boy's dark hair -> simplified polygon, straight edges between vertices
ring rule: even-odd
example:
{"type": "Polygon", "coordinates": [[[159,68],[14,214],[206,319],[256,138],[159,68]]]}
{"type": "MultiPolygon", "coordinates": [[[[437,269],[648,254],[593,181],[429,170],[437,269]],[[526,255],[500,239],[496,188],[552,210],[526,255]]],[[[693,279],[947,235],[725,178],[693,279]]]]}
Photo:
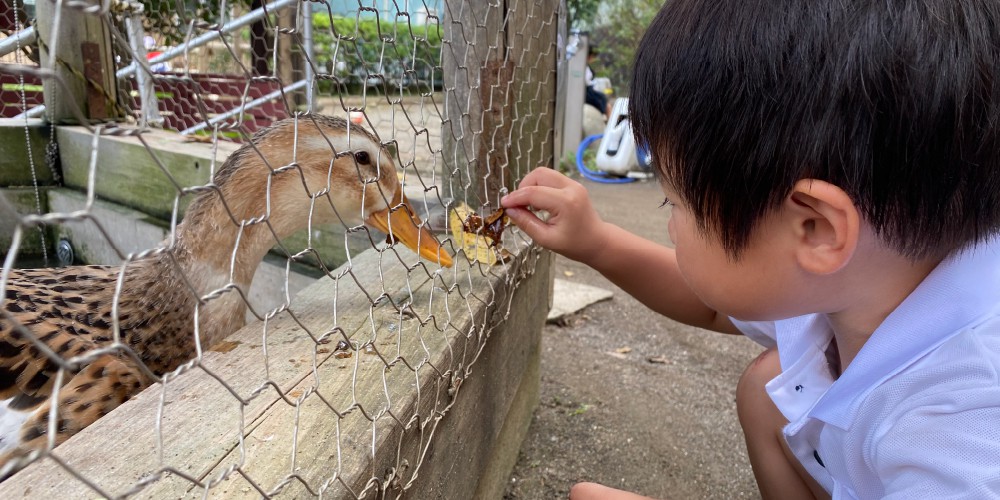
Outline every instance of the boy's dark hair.
{"type": "Polygon", "coordinates": [[[788,195],[795,182],[808,177],[827,181],[843,189],[886,243],[911,259],[938,255],[997,233],[1000,228],[1000,2],[993,0],[716,0],[668,0],[645,34],[637,52],[630,95],[630,119],[639,144],[649,144],[662,177],[689,206],[702,229],[719,236],[730,256],[737,259],[757,224],[788,195]]]}

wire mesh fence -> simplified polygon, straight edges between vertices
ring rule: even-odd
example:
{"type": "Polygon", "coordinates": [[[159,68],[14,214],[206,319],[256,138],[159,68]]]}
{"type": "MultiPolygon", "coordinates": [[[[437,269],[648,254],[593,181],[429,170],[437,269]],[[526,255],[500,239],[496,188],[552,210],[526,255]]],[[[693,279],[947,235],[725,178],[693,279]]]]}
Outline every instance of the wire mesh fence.
{"type": "MultiPolygon", "coordinates": [[[[363,497],[404,495],[430,476],[435,443],[467,441],[477,428],[440,425],[462,400],[462,385],[487,365],[504,373],[501,361],[481,361],[506,321],[537,306],[538,292],[527,293],[543,254],[504,219],[498,198],[534,166],[555,164],[555,88],[559,50],[559,2],[537,0],[385,2],[260,0],[211,3],[178,1],[2,0],[0,49],[1,121],[10,158],[0,170],[0,467],[0,496],[160,497],[363,497]]],[[[481,417],[498,429],[501,412],[481,417]]]]}

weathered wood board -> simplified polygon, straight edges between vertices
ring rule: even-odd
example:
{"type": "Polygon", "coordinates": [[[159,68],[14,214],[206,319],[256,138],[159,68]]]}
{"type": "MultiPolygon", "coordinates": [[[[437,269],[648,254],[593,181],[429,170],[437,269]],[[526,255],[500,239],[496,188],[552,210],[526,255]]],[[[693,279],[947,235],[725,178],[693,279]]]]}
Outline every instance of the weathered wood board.
{"type": "MultiPolygon", "coordinates": [[[[94,132],[83,127],[63,126],[57,128],[61,162],[66,186],[81,192],[90,191],[91,168],[95,169],[93,191],[97,199],[107,200],[144,213],[167,224],[171,220],[175,199],[179,198],[179,216],[183,214],[194,195],[182,195],[180,189],[208,184],[212,174],[239,145],[231,142],[220,141],[216,144],[190,142],[178,133],[159,130],[150,130],[142,134],[142,140],[131,136],[101,136],[95,141],[94,132]]],[[[372,247],[368,237],[360,233],[346,233],[343,227],[314,228],[311,236],[305,229],[285,238],[282,243],[291,255],[310,247],[315,249],[324,264],[332,269],[346,262],[348,253],[355,254],[372,247]]],[[[374,241],[380,241],[380,236],[376,233],[374,241]]]]}
{"type": "MultiPolygon", "coordinates": [[[[189,369],[145,391],[53,451],[65,468],[52,459],[42,460],[0,484],[0,497],[88,498],[133,494],[140,498],[256,498],[265,494],[296,498],[319,495],[336,498],[373,497],[382,490],[393,496],[405,490],[440,492],[443,484],[452,488],[446,498],[466,497],[474,493],[492,452],[524,376],[537,376],[537,370],[524,369],[536,362],[544,310],[537,307],[539,294],[546,295],[551,278],[546,254],[526,245],[507,268],[470,265],[458,255],[455,268],[431,275],[407,249],[365,252],[333,277],[322,278],[295,297],[285,313],[241,329],[189,369]],[[334,350],[338,340],[346,338],[355,344],[351,357],[339,358],[334,350]],[[66,471],[70,468],[98,488],[96,492],[66,471]],[[414,314],[400,314],[398,306],[408,304],[414,314]],[[466,464],[460,470],[448,469],[448,463],[466,464]]],[[[517,427],[527,427],[531,412],[519,411],[517,427]]]]}
{"type": "Polygon", "coordinates": [[[38,119],[24,119],[2,118],[0,122],[0,186],[20,186],[49,185],[54,183],[53,173],[45,160],[52,127],[38,119]]]}

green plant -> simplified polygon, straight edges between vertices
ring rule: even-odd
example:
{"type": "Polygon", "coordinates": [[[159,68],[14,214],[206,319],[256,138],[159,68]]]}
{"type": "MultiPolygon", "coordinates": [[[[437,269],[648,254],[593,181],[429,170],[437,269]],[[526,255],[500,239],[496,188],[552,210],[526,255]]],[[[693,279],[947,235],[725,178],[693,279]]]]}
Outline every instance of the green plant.
{"type": "MultiPolygon", "coordinates": [[[[419,25],[406,21],[390,21],[378,18],[375,13],[364,11],[353,17],[334,15],[329,12],[318,12],[313,15],[313,28],[315,63],[320,71],[331,76],[342,85],[350,87],[376,83],[368,80],[370,75],[383,75],[389,85],[420,86],[425,91],[431,91],[428,87],[440,83],[441,28],[436,24],[419,25]]],[[[322,78],[320,85],[320,92],[333,90],[336,81],[322,78]]]]}
{"type": "Polygon", "coordinates": [[[140,0],[144,11],[144,28],[147,32],[159,34],[164,38],[159,42],[163,45],[175,45],[182,42],[187,34],[188,27],[192,21],[199,23],[218,23],[221,19],[221,7],[225,5],[231,8],[246,11],[251,7],[251,0],[231,0],[227,2],[196,0],[140,0]]]}
{"type": "Polygon", "coordinates": [[[666,0],[611,0],[602,7],[600,19],[608,20],[594,26],[590,33],[590,42],[599,47],[598,62],[593,65],[596,75],[615,75],[612,83],[617,90],[617,95],[626,95],[628,91],[628,83],[631,79],[632,67],[636,49],[647,27],[666,0]]]}

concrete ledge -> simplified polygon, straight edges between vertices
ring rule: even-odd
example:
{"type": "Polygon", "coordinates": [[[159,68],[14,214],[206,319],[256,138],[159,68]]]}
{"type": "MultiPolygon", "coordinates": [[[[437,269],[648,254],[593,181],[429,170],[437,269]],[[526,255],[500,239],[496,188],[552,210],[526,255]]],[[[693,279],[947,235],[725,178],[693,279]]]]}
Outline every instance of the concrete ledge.
{"type": "Polygon", "coordinates": [[[140,498],[257,498],[264,494],[288,497],[379,498],[404,494],[411,498],[471,498],[501,493],[537,400],[540,336],[546,310],[536,306],[551,287],[551,256],[534,247],[521,246],[507,265],[485,268],[456,257],[456,268],[430,274],[408,250],[367,251],[354,258],[354,266],[313,283],[294,298],[287,311],[266,322],[249,325],[165,383],[153,386],[51,452],[60,460],[42,459],[0,485],[0,498],[87,498],[133,494],[140,498]],[[346,337],[356,344],[351,356],[343,359],[332,352],[337,340],[346,337]],[[413,317],[401,313],[398,305],[406,305],[413,317]],[[80,476],[99,490],[88,488],[80,476]]]}

